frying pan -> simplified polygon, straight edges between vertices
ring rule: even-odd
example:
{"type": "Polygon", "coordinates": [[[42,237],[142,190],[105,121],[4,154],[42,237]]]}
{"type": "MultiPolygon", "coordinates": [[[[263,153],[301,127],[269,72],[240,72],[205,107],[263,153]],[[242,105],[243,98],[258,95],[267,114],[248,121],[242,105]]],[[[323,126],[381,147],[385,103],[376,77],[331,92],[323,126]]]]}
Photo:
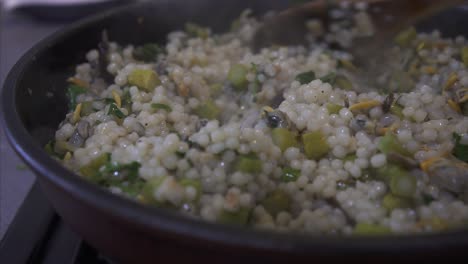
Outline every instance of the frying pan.
{"type": "MultiPolygon", "coordinates": [[[[148,42],[164,42],[166,34],[175,29],[181,29],[186,21],[192,21],[212,27],[216,33],[227,29],[231,21],[243,10],[249,6],[257,15],[271,9],[287,8],[288,2],[263,0],[247,1],[226,0],[222,1],[172,1],[133,4],[107,11],[78,22],[42,41],[26,53],[12,69],[5,82],[1,100],[2,125],[11,144],[17,153],[34,171],[44,192],[58,213],[69,226],[86,241],[109,257],[123,263],[153,263],[161,261],[169,261],[173,263],[203,261],[220,263],[263,262],[336,262],[351,261],[388,263],[443,259],[447,261],[453,256],[466,257],[468,246],[468,230],[462,230],[433,234],[374,237],[341,237],[278,233],[206,222],[186,217],[168,210],[145,206],[113,194],[81,179],[47,156],[42,147],[51,138],[67,110],[65,93],[66,79],[73,73],[75,65],[83,61],[85,52],[97,46],[103,29],[107,29],[110,39],[123,44],[142,44],[148,42]]],[[[456,8],[418,25],[419,29],[425,31],[438,27],[447,37],[468,32],[463,26],[468,22],[467,10],[456,8]]]]}

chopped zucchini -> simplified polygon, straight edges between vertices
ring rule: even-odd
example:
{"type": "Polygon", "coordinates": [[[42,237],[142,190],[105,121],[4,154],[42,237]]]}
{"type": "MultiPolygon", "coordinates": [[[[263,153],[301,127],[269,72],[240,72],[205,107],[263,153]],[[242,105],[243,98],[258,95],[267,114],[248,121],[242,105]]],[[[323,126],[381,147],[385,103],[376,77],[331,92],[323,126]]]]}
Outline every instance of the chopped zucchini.
{"type": "Polygon", "coordinates": [[[128,76],[128,81],[130,85],[134,85],[141,89],[145,90],[146,91],[153,91],[155,87],[161,83],[158,75],[155,71],[146,69],[134,69],[128,76]]]}
{"type": "Polygon", "coordinates": [[[94,110],[93,106],[93,102],[91,101],[85,101],[80,104],[82,104],[81,111],[81,116],[86,116],[96,111],[94,110]]]}
{"type": "Polygon", "coordinates": [[[390,131],[389,130],[381,139],[378,145],[378,148],[382,153],[387,154],[391,152],[394,152],[404,156],[410,157],[412,155],[411,154],[408,150],[403,147],[402,143],[398,141],[397,137],[390,131]]]}
{"type": "Polygon", "coordinates": [[[287,211],[290,209],[291,199],[289,195],[284,191],[280,189],[277,189],[267,195],[261,202],[260,204],[264,207],[267,212],[273,216],[275,216],[279,213],[283,211],[287,211]]]}
{"type": "Polygon", "coordinates": [[[287,129],[287,128],[278,127],[272,129],[272,140],[274,144],[278,146],[281,150],[281,151],[285,151],[287,148],[292,147],[298,147],[299,144],[296,138],[296,134],[293,132],[287,129]]]}
{"type": "Polygon", "coordinates": [[[320,131],[312,131],[314,132],[309,132],[302,135],[302,140],[306,156],[310,159],[314,159],[316,160],[321,158],[324,156],[329,152],[330,148],[328,144],[327,140],[324,134],[320,131]]]}
{"type": "Polygon", "coordinates": [[[225,224],[234,225],[245,225],[248,223],[251,211],[249,208],[240,208],[239,210],[235,212],[231,212],[226,210],[222,210],[218,216],[218,222],[225,224]]]}
{"type": "Polygon", "coordinates": [[[328,109],[329,114],[338,114],[339,112],[343,107],[342,105],[331,103],[327,103],[326,105],[327,111],[328,109]]]}
{"type": "Polygon", "coordinates": [[[233,86],[235,88],[239,90],[243,90],[247,88],[248,82],[247,78],[246,77],[248,73],[248,69],[245,65],[239,64],[235,64],[229,70],[227,78],[229,81],[233,86]]]}
{"type": "Polygon", "coordinates": [[[149,204],[159,206],[163,204],[163,203],[157,200],[156,201],[155,193],[157,190],[166,179],[166,178],[167,177],[164,176],[160,177],[156,177],[149,180],[144,184],[141,194],[142,196],[143,202],[149,204]]]}
{"type": "Polygon", "coordinates": [[[335,80],[336,86],[344,90],[353,90],[353,85],[349,79],[342,75],[338,75],[335,80]]]}
{"type": "Polygon", "coordinates": [[[394,209],[399,208],[406,208],[411,207],[411,200],[409,199],[397,196],[391,193],[389,193],[385,195],[382,201],[382,206],[388,210],[391,211],[394,209]]]}
{"type": "Polygon", "coordinates": [[[411,198],[413,197],[417,187],[417,179],[406,170],[396,165],[391,164],[387,164],[387,165],[376,170],[376,178],[385,182],[390,188],[391,193],[399,197],[407,198],[411,198]]]}
{"type": "Polygon", "coordinates": [[[263,163],[254,153],[249,153],[251,154],[241,155],[239,156],[236,163],[235,168],[238,171],[240,171],[248,173],[259,173],[262,171],[263,163]]]}
{"type": "Polygon", "coordinates": [[[307,84],[311,82],[316,79],[315,73],[312,71],[306,71],[308,72],[303,72],[297,75],[296,74],[295,80],[299,82],[301,83],[299,84],[307,84]]]}
{"type": "Polygon", "coordinates": [[[181,185],[184,187],[193,187],[196,191],[197,194],[195,200],[197,200],[198,201],[202,193],[202,186],[200,181],[196,179],[194,179],[184,178],[179,181],[180,185],[181,185]]]}
{"type": "Polygon", "coordinates": [[[111,156],[110,153],[104,153],[99,156],[87,164],[83,166],[79,169],[79,172],[88,179],[93,182],[98,183],[102,181],[102,175],[100,171],[101,167],[105,166],[110,160],[111,156]]]}
{"type": "Polygon", "coordinates": [[[214,102],[210,100],[205,100],[207,101],[202,102],[198,107],[194,109],[195,114],[202,118],[205,118],[210,120],[218,118],[221,112],[219,108],[214,102]]]}

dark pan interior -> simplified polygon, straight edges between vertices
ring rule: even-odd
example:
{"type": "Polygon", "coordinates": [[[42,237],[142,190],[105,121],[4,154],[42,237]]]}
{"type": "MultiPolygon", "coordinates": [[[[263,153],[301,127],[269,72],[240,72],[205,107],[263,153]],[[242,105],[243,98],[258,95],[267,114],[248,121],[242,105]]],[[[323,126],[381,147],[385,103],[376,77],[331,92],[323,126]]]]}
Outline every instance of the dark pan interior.
{"type": "MultiPolygon", "coordinates": [[[[52,138],[57,127],[66,114],[67,104],[64,91],[66,80],[74,70],[74,65],[83,62],[85,53],[96,46],[100,39],[102,30],[106,29],[111,40],[123,44],[140,44],[148,42],[164,42],[166,34],[175,29],[182,29],[185,21],[192,21],[212,27],[216,33],[227,29],[234,18],[248,6],[258,15],[268,9],[279,9],[287,6],[289,1],[271,1],[267,0],[245,1],[228,0],[222,1],[174,1],[166,0],[151,4],[137,5],[103,13],[96,17],[80,22],[40,43],[28,52],[13,69],[6,82],[2,96],[1,113],[4,117],[7,134],[15,149],[40,176],[52,182],[59,182],[58,174],[64,174],[58,185],[74,191],[71,195],[80,199],[96,194],[115,206],[122,206],[126,209],[112,208],[107,209],[110,214],[118,216],[128,213],[127,222],[134,217],[134,226],[143,225],[142,229],[156,226],[147,218],[158,216],[158,213],[149,213],[147,209],[108,194],[98,193],[97,189],[89,184],[81,183],[52,162],[40,148],[52,138]]],[[[397,252],[399,247],[394,243],[401,243],[407,247],[401,249],[400,254],[416,248],[423,252],[424,248],[451,247],[462,248],[468,244],[468,233],[464,231],[433,236],[427,241],[425,236],[399,239],[395,238],[385,240],[313,239],[291,236],[279,236],[266,233],[247,232],[246,230],[224,229],[206,224],[195,225],[193,221],[176,218],[170,227],[179,227],[187,233],[193,231],[194,236],[228,244],[240,244],[245,241],[245,247],[256,247],[273,248],[282,246],[281,251],[317,252],[321,250],[331,252],[334,246],[339,244],[341,249],[372,248],[382,247],[379,250],[397,252]],[[313,249],[317,244],[322,247],[313,249]]],[[[468,35],[468,31],[464,25],[468,25],[468,9],[457,8],[443,13],[418,25],[420,30],[429,31],[435,28],[440,29],[444,36],[468,35]]],[[[167,219],[160,215],[160,224],[166,224],[167,219]]]]}

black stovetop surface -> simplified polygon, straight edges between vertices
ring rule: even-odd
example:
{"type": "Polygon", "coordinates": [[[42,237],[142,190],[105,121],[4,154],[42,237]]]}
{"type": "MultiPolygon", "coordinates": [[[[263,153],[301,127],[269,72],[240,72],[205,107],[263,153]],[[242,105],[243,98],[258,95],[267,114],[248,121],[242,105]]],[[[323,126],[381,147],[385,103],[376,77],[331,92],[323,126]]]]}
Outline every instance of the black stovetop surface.
{"type": "Polygon", "coordinates": [[[37,183],[35,183],[31,189],[0,244],[0,263],[17,264],[84,264],[99,264],[116,263],[103,255],[83,240],[68,227],[55,212],[45,197],[37,183]]]}

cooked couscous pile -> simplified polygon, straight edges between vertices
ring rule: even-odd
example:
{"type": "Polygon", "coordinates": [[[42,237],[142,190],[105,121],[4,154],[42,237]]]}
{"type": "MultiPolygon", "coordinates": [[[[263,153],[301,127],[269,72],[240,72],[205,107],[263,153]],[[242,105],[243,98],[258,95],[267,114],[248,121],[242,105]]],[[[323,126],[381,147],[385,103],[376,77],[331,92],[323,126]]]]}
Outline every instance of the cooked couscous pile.
{"type": "Polygon", "coordinates": [[[355,38],[372,30],[364,5],[341,7],[353,13],[352,20],[343,23],[335,11],[336,20],[326,26],[315,20],[307,21],[309,46],[270,46],[254,54],[249,47],[249,42],[261,21],[245,12],[235,21],[230,32],[216,35],[203,26],[187,23],[185,30],[170,32],[164,45],[154,44],[121,46],[109,40],[104,32],[102,42],[86,54],[86,62],[78,65],[67,89],[70,111],[45,149],[78,175],[115,193],[146,204],[177,210],[204,220],[281,231],[344,235],[359,234],[402,234],[440,231],[468,226],[468,42],[461,36],[454,39],[442,38],[439,32],[422,33],[410,28],[397,36],[393,50],[403,61],[399,70],[391,72],[371,89],[356,81],[359,75],[351,54],[332,48],[338,44],[345,46],[355,38]]]}

